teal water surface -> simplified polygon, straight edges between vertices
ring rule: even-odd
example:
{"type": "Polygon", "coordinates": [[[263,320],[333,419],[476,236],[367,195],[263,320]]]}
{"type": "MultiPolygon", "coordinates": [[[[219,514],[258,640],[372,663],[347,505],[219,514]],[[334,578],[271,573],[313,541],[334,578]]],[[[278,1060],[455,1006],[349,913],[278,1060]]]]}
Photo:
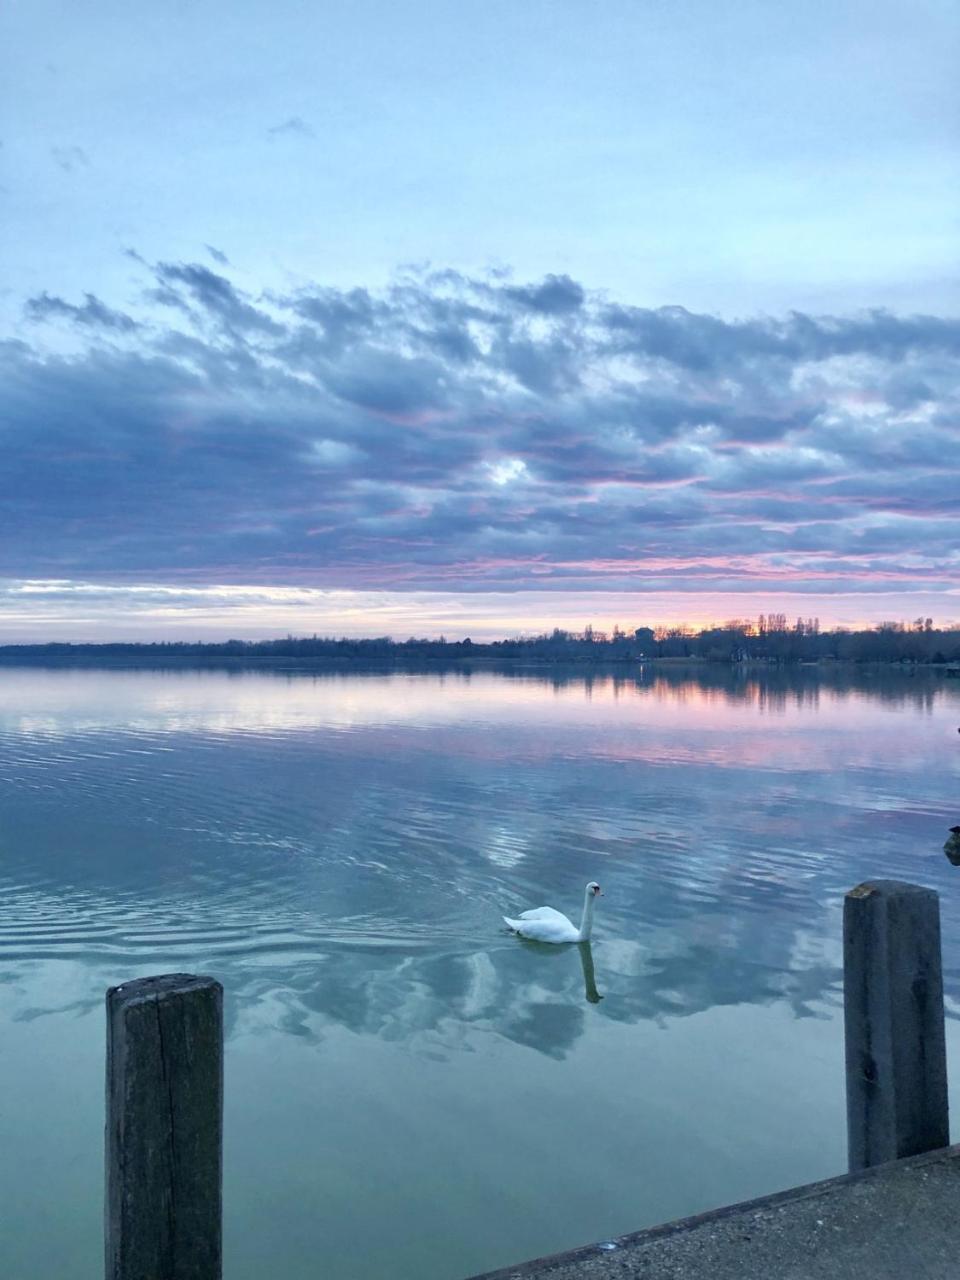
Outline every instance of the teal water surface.
{"type": "Polygon", "coordinates": [[[87,1280],[101,1269],[104,988],[135,976],[182,969],[215,974],[226,986],[225,1273],[228,1279],[447,1280],[844,1170],[840,920],[842,893],[865,877],[905,877],[942,892],[952,1077],[960,1081],[960,874],[941,854],[948,827],[960,820],[960,686],[933,676],[810,670],[595,673],[44,669],[7,667],[0,671],[0,1267],[4,1280],[87,1280]],[[586,881],[602,882],[592,951],[525,944],[505,932],[500,916],[547,902],[577,917],[586,881]]]}

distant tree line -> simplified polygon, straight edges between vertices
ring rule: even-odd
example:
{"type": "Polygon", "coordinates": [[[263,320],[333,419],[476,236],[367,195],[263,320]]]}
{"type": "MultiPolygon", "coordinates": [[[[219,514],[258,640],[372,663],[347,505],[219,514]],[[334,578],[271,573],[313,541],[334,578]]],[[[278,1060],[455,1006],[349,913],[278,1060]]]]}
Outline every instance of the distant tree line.
{"type": "Polygon", "coordinates": [[[38,645],[0,645],[0,658],[71,660],[81,658],[146,661],[185,658],[273,658],[361,660],[391,660],[475,659],[547,662],[616,662],[658,658],[691,659],[731,663],[750,662],[787,663],[831,660],[865,662],[946,664],[960,662],[960,627],[937,628],[929,617],[908,622],[883,622],[868,630],[821,629],[817,618],[799,618],[791,625],[783,614],[765,614],[754,620],[736,619],[704,629],[639,626],[626,630],[616,626],[609,634],[589,626],[579,633],[557,628],[548,633],[489,642],[419,638],[398,641],[388,636],[363,639],[312,636],[250,641],[75,644],[60,642],[38,645]]]}

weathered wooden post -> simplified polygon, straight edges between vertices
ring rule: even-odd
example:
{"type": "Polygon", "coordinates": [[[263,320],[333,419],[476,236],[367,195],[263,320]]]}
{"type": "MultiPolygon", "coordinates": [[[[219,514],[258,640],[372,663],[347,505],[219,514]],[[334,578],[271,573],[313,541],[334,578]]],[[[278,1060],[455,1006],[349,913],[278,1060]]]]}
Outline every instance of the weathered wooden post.
{"type": "Polygon", "coordinates": [[[135,980],[107,990],[105,1280],[221,1280],[223,1034],[221,985],[213,978],[176,974],[135,980]]]}
{"type": "Polygon", "coordinates": [[[850,1172],[949,1145],[947,1081],[938,894],[933,890],[896,880],[867,881],[847,893],[844,904],[844,993],[848,1147],[850,1172]]]}

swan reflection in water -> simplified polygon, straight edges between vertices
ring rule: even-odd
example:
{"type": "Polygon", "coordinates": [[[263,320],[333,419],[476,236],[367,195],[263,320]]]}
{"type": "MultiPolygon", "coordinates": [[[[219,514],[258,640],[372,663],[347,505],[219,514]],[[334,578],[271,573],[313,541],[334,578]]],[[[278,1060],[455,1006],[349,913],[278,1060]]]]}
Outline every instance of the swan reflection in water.
{"type": "Polygon", "coordinates": [[[582,967],[586,1000],[591,1003],[597,1003],[604,998],[598,991],[596,985],[591,941],[586,941],[578,944],[578,948],[582,967]]]}
{"type": "MultiPolygon", "coordinates": [[[[596,1004],[604,998],[596,987],[595,970],[591,941],[587,940],[574,945],[580,959],[584,988],[584,996],[587,1002],[596,1004]]],[[[523,938],[524,949],[536,952],[543,956],[559,957],[566,954],[575,948],[566,946],[561,947],[523,938]]]]}

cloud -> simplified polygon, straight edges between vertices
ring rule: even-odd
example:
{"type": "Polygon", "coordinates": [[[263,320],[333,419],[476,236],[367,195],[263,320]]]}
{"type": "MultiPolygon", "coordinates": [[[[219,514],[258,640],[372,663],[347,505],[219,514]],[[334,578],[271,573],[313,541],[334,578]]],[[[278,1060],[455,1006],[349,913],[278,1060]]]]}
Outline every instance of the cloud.
{"type": "Polygon", "coordinates": [[[79,146],[71,145],[67,146],[55,146],[51,148],[51,154],[57,166],[66,172],[73,172],[79,169],[89,167],[90,159],[86,152],[79,146]]]}
{"type": "Polygon", "coordinates": [[[95,296],[89,293],[84,294],[84,302],[82,306],[71,304],[60,298],[45,292],[27,300],[25,312],[28,319],[36,323],[61,318],[82,326],[130,332],[138,328],[137,322],[127,315],[111,309],[95,296]]]}
{"type": "Polygon", "coordinates": [[[203,245],[212,259],[220,265],[225,266],[230,265],[227,255],[219,249],[209,244],[203,245]]]}
{"type": "Polygon", "coordinates": [[[556,315],[579,310],[583,306],[585,299],[585,291],[581,286],[567,276],[548,275],[540,284],[521,287],[509,287],[503,290],[504,296],[511,299],[524,308],[547,315],[556,315]]]}
{"type": "Polygon", "coordinates": [[[236,330],[257,330],[278,335],[281,329],[268,315],[247,303],[224,276],[218,275],[200,264],[179,264],[159,263],[155,272],[161,289],[160,299],[183,302],[183,296],[177,293],[177,286],[183,286],[191,299],[220,323],[236,330]]]}
{"type": "Polygon", "coordinates": [[[876,309],[858,317],[813,317],[794,312],[785,320],[768,319],[727,322],[717,317],[693,314],[678,305],[654,310],[616,305],[603,308],[602,320],[610,335],[608,350],[660,359],[694,373],[743,366],[750,361],[798,363],[864,355],[896,363],[917,352],[955,353],[960,342],[960,320],[926,316],[900,317],[876,309]]]}
{"type": "Polygon", "coordinates": [[[292,136],[308,138],[315,138],[315,133],[312,127],[299,116],[291,116],[285,120],[268,128],[267,132],[271,137],[286,136],[292,136]]]}
{"type": "Polygon", "coordinates": [[[451,272],[409,271],[382,291],[314,284],[291,292],[254,295],[197,262],[154,264],[144,305],[129,316],[88,293],[80,306],[43,292],[26,304],[31,320],[69,320],[81,348],[68,355],[37,338],[0,347],[0,415],[6,424],[5,465],[0,476],[0,574],[17,577],[277,584],[400,591],[552,591],[947,592],[957,588],[959,322],[933,317],[891,315],[759,317],[732,322],[675,308],[616,307],[563,275],[521,284],[451,272]]]}

